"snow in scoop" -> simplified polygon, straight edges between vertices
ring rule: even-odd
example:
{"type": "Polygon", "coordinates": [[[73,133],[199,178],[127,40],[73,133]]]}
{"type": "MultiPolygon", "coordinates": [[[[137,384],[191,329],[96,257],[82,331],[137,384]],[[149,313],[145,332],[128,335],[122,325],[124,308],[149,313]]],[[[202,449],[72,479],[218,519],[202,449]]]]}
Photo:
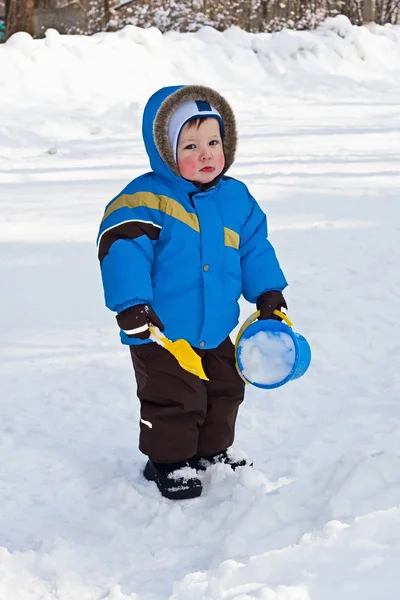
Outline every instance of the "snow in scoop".
{"type": "Polygon", "coordinates": [[[244,340],[239,344],[240,357],[243,367],[242,372],[245,378],[250,382],[269,385],[277,384],[284,380],[290,373],[293,367],[295,359],[295,348],[292,338],[287,333],[281,332],[267,332],[261,331],[250,338],[244,340]]]}

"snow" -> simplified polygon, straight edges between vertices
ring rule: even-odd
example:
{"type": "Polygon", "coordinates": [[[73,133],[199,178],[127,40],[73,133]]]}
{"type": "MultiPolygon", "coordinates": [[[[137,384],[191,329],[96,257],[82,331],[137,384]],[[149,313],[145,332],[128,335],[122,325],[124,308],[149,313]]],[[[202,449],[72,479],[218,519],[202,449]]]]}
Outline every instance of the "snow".
{"type": "MultiPolygon", "coordinates": [[[[400,414],[399,391],[400,238],[399,171],[400,27],[351,27],[344,17],[328,20],[317,31],[251,35],[234,28],[221,34],[207,28],[191,35],[130,28],[89,37],[61,36],[50,30],[42,41],[20,33],[0,47],[0,149],[1,230],[0,261],[2,292],[0,299],[0,600],[373,600],[398,596],[400,548],[400,414]],[[161,86],[183,82],[215,85],[231,102],[237,112],[240,138],[237,160],[229,174],[243,179],[268,213],[271,238],[290,284],[286,296],[293,327],[309,340],[314,358],[306,376],[272,391],[248,387],[238,420],[236,447],[249,454],[255,466],[233,472],[219,463],[203,474],[204,493],[198,500],[175,502],[160,498],[155,485],[140,474],[146,459],[137,449],[139,411],[129,353],[120,344],[114,317],[104,307],[95,244],[98,224],[106,203],[131,179],[149,168],[140,133],[141,112],[148,95],[161,86]]],[[[242,302],[241,322],[255,309],[242,302]]]]}
{"type": "Polygon", "coordinates": [[[288,333],[277,331],[267,331],[260,331],[248,338],[240,341],[238,347],[238,356],[242,367],[241,371],[248,382],[266,385],[278,384],[284,380],[292,371],[295,360],[295,348],[293,340],[288,333]]]}

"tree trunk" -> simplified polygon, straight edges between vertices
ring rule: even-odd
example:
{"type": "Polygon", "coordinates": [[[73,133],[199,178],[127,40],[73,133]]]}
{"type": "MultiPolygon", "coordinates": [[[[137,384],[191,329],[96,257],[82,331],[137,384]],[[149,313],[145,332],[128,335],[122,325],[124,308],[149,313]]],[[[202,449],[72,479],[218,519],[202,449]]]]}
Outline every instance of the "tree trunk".
{"type": "Polygon", "coordinates": [[[35,0],[6,0],[6,39],[7,39],[16,32],[23,31],[33,35],[33,17],[35,0]]]}
{"type": "Polygon", "coordinates": [[[363,17],[363,19],[364,23],[373,22],[375,21],[376,17],[376,4],[375,0],[364,0],[363,17]]]}

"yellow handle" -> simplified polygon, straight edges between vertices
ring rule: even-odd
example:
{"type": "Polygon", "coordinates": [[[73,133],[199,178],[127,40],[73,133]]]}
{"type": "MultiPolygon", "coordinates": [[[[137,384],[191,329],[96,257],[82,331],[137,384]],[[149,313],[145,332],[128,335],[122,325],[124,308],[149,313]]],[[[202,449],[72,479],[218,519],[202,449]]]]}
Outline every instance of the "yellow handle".
{"type": "MultiPolygon", "coordinates": [[[[239,330],[236,338],[235,347],[236,347],[240,338],[245,330],[255,321],[256,321],[260,314],[260,311],[257,311],[251,315],[244,322],[239,330]]],[[[286,315],[286,314],[278,310],[274,310],[274,314],[282,319],[289,327],[293,327],[293,323],[286,315]]]]}
{"type": "Polygon", "coordinates": [[[275,311],[274,309],[274,314],[280,317],[289,327],[293,327],[293,322],[288,318],[286,314],[276,309],[275,311]]]}
{"type": "Polygon", "coordinates": [[[161,342],[164,338],[167,339],[166,337],[159,329],[152,325],[149,325],[149,330],[151,334],[161,342]]]}

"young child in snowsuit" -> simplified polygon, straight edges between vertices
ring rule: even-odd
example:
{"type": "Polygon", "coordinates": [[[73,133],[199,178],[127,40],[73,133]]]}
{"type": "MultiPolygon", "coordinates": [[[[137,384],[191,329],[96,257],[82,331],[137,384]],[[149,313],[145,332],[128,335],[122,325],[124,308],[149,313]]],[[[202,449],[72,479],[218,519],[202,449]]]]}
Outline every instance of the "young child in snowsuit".
{"type": "Polygon", "coordinates": [[[260,319],[274,318],[273,311],[287,308],[282,292],[287,284],[267,234],[266,216],[243,183],[224,175],[234,161],[237,139],[235,118],[231,107],[221,95],[208,87],[189,85],[163,88],[149,99],[143,115],[143,136],[152,171],[135,179],[107,205],[98,236],[98,247],[106,305],[115,312],[123,344],[129,345],[137,382],[137,394],[141,403],[140,450],[149,458],[143,473],[147,479],[155,481],[162,495],[169,498],[192,498],[200,495],[202,488],[197,472],[216,462],[223,462],[234,468],[247,464],[234,458],[227,449],[232,445],[238,409],[244,397],[244,385],[235,368],[234,348],[229,335],[238,323],[239,313],[238,299],[242,295],[260,310],[260,319]],[[150,339],[149,324],[156,326],[171,340],[186,339],[200,356],[209,381],[205,381],[182,369],[173,355],[150,339]]]}

